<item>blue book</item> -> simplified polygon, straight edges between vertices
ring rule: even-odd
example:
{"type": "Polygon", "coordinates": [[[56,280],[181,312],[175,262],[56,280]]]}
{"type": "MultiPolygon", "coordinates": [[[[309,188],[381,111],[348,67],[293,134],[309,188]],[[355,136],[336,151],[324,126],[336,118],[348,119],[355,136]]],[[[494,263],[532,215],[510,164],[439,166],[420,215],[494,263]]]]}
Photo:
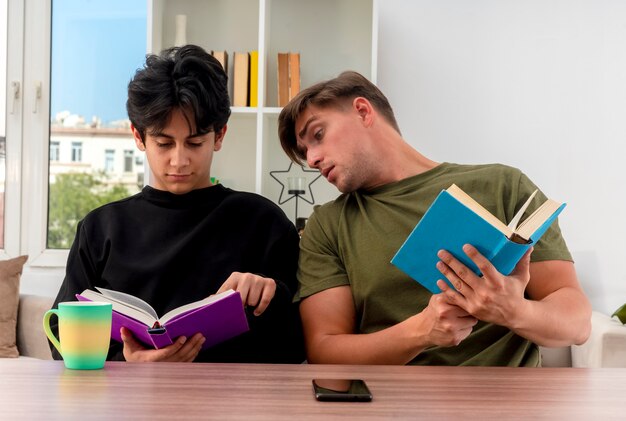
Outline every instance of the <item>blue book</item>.
{"type": "Polygon", "coordinates": [[[479,276],[481,272],[462,250],[463,245],[471,244],[494,265],[499,272],[505,275],[510,274],[525,252],[536,243],[554,221],[566,205],[549,199],[524,220],[520,222],[522,216],[535,195],[536,191],[531,195],[508,225],[502,222],[454,184],[440,193],[390,262],[396,266],[433,293],[442,292],[436,284],[437,280],[442,279],[452,286],[436,266],[439,259],[437,255],[438,251],[443,249],[448,251],[479,276]]]}

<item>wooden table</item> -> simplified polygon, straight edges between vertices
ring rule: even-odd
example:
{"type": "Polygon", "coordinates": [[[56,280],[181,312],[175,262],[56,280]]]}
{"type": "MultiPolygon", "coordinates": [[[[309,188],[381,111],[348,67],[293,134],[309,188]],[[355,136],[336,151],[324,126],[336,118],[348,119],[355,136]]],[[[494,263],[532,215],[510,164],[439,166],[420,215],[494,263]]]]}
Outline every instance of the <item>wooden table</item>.
{"type": "Polygon", "coordinates": [[[319,365],[186,364],[182,363],[129,363],[107,362],[104,370],[90,371],[67,370],[60,361],[0,359],[0,420],[23,419],[106,419],[110,420],[129,419],[265,419],[314,420],[345,419],[465,419],[471,420],[498,419],[532,419],[601,420],[626,418],[626,369],[437,367],[319,365]],[[371,403],[319,402],[313,398],[311,378],[365,378],[375,398],[371,403]]]}

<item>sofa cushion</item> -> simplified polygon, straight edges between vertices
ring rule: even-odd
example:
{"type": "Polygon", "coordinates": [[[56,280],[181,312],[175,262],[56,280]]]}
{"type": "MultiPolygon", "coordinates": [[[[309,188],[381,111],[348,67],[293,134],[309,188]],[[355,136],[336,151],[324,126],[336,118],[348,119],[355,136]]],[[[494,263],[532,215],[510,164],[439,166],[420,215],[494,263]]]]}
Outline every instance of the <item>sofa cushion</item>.
{"type": "Polygon", "coordinates": [[[42,321],[45,313],[51,308],[54,302],[54,298],[40,295],[35,295],[21,294],[18,312],[17,335],[17,347],[21,357],[30,357],[40,359],[52,359],[49,343],[43,329],[42,321]]]}
{"type": "Polygon", "coordinates": [[[20,277],[24,263],[27,261],[28,256],[20,256],[16,258],[0,261],[0,357],[11,357],[15,358],[19,355],[16,344],[16,331],[19,297],[19,285],[20,277]]]}
{"type": "Polygon", "coordinates": [[[577,346],[572,346],[572,361],[574,367],[593,368],[601,368],[605,367],[616,368],[622,368],[626,367],[626,325],[622,324],[616,317],[612,318],[606,314],[593,311],[591,320],[592,322],[592,330],[589,338],[584,344],[577,346]]]}

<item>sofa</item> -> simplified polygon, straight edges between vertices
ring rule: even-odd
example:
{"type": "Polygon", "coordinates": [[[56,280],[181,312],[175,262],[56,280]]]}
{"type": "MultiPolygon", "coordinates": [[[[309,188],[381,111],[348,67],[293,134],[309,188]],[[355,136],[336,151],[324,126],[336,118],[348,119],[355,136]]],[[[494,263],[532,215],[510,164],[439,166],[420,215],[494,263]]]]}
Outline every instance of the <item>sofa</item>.
{"type": "Polygon", "coordinates": [[[626,326],[619,321],[617,317],[612,318],[605,314],[593,311],[592,316],[592,330],[589,338],[583,345],[571,347],[572,365],[575,367],[582,367],[595,368],[602,367],[609,368],[626,367],[626,326]]]}
{"type": "Polygon", "coordinates": [[[18,308],[16,341],[20,357],[26,357],[42,359],[52,359],[50,350],[46,336],[43,329],[43,317],[45,312],[51,308],[54,300],[52,297],[47,297],[35,295],[20,294],[18,308]]]}

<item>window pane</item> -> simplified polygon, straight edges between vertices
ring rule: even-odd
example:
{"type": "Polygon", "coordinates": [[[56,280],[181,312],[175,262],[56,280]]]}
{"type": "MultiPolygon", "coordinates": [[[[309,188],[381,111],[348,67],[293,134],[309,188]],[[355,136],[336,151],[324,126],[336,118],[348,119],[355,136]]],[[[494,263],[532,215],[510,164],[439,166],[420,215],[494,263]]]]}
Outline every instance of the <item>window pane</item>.
{"type": "Polygon", "coordinates": [[[125,150],[124,153],[124,172],[132,172],[133,170],[133,161],[134,151],[132,150],[125,150]]]}
{"type": "Polygon", "coordinates": [[[105,158],[104,171],[110,173],[114,171],[114,160],[115,150],[110,149],[106,149],[108,150],[105,150],[105,158]]]}
{"type": "Polygon", "coordinates": [[[0,249],[4,249],[4,202],[6,175],[6,111],[5,106],[7,103],[6,93],[7,77],[6,73],[7,63],[7,26],[8,28],[7,0],[0,0],[0,93],[0,249]]]}
{"type": "Polygon", "coordinates": [[[50,161],[59,161],[59,157],[60,143],[57,141],[51,141],[50,144],[50,161]]]}
{"type": "Polygon", "coordinates": [[[126,164],[126,152],[136,147],[129,128],[125,106],[128,83],[137,69],[144,64],[146,49],[146,24],[147,2],[143,0],[52,0],[51,101],[51,124],[49,150],[49,202],[47,248],[69,248],[73,240],[77,223],[88,212],[99,205],[136,193],[141,185],[137,180],[143,180],[143,166],[126,164]]]}

